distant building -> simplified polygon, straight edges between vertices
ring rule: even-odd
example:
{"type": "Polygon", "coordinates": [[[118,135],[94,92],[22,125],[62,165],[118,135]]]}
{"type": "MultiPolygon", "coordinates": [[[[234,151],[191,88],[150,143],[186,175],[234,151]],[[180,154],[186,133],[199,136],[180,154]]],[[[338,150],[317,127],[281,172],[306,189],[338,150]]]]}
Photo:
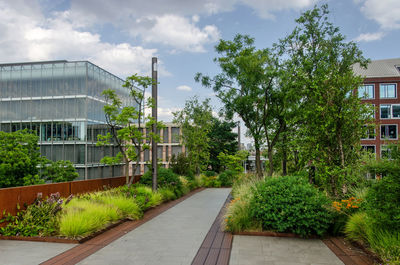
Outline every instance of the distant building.
{"type": "Polygon", "coordinates": [[[376,60],[369,63],[367,69],[360,68],[359,65],[355,65],[354,70],[355,74],[365,76],[363,85],[358,88],[358,94],[363,102],[372,104],[376,109],[374,117],[378,126],[374,129],[370,130],[361,141],[361,144],[364,149],[375,153],[377,158],[383,157],[389,155],[387,145],[394,142],[399,139],[400,111],[400,100],[399,96],[400,76],[400,58],[396,59],[376,60]]]}
{"type": "Polygon", "coordinates": [[[90,179],[123,175],[123,165],[109,166],[100,163],[101,158],[107,155],[115,155],[119,150],[114,146],[96,147],[97,134],[105,134],[107,130],[103,108],[105,103],[102,93],[105,89],[114,89],[125,105],[133,105],[129,98],[129,90],[121,86],[125,82],[116,76],[87,61],[50,61],[46,62],[36,62],[0,64],[0,130],[10,132],[27,128],[35,131],[39,138],[40,153],[53,161],[60,160],[71,160],[82,179],[90,179]]]}
{"type": "MultiPolygon", "coordinates": [[[[171,123],[164,123],[165,127],[159,131],[162,141],[158,144],[157,153],[158,163],[162,165],[163,167],[168,168],[169,166],[170,160],[173,154],[176,156],[180,153],[185,153],[185,146],[181,142],[181,136],[182,132],[179,126],[175,124],[171,123]]],[[[150,150],[145,150],[141,155],[138,170],[137,168],[136,174],[142,174],[148,170],[146,165],[151,161],[152,153],[151,147],[150,150]]],[[[148,132],[144,129],[143,133],[145,134],[148,132]]]]}

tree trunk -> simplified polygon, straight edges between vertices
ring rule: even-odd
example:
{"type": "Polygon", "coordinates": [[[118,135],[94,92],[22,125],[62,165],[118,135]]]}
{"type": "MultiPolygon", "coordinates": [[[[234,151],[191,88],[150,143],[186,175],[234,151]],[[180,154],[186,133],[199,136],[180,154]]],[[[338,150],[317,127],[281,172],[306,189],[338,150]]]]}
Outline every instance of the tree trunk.
{"type": "Polygon", "coordinates": [[[282,167],[282,175],[285,176],[287,175],[287,153],[286,146],[284,146],[283,149],[282,167]]]}
{"type": "Polygon", "coordinates": [[[129,173],[129,162],[127,158],[125,157],[124,156],[125,168],[126,184],[126,185],[130,185],[131,183],[130,184],[129,173]]]}
{"type": "Polygon", "coordinates": [[[345,158],[343,148],[343,143],[341,135],[341,133],[339,133],[338,138],[339,149],[341,162],[341,167],[344,168],[345,166],[345,158]]]}
{"type": "Polygon", "coordinates": [[[261,160],[260,147],[255,146],[257,147],[255,147],[256,153],[256,158],[255,156],[256,162],[255,160],[256,164],[256,172],[258,177],[260,178],[264,177],[263,176],[261,165],[261,160]]]}
{"type": "Polygon", "coordinates": [[[273,172],[274,165],[273,164],[273,152],[272,148],[268,148],[268,157],[269,167],[268,176],[272,176],[273,172]]]}

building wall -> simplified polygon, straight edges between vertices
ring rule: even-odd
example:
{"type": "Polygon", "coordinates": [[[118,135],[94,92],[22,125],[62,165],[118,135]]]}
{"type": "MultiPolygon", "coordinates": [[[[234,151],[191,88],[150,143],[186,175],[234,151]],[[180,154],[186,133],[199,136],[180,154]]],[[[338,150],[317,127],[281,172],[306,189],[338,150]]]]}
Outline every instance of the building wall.
{"type": "Polygon", "coordinates": [[[382,113],[382,107],[385,105],[394,105],[399,104],[400,109],[400,99],[399,95],[400,89],[400,77],[372,77],[368,78],[365,78],[364,83],[366,85],[374,85],[374,99],[362,99],[363,102],[373,104],[375,107],[375,116],[374,116],[376,123],[375,131],[375,135],[374,139],[361,139],[361,145],[366,147],[369,146],[375,146],[376,157],[379,158],[381,157],[381,152],[385,145],[396,142],[399,138],[400,120],[400,116],[394,118],[392,114],[390,118],[381,118],[382,113]],[[394,98],[382,98],[380,95],[380,91],[381,85],[385,84],[393,84],[397,87],[395,87],[396,94],[394,98]],[[381,136],[381,126],[385,125],[394,125],[397,127],[395,139],[386,139],[381,136]]]}
{"type": "Polygon", "coordinates": [[[39,137],[39,143],[41,154],[52,160],[70,160],[77,169],[81,179],[103,178],[123,175],[121,166],[107,166],[100,163],[100,159],[105,155],[114,155],[117,151],[114,146],[96,147],[97,134],[106,134],[105,118],[103,109],[105,102],[102,93],[105,89],[114,89],[118,96],[122,99],[123,105],[134,104],[129,99],[129,90],[122,87],[124,81],[95,65],[86,61],[69,62],[65,61],[51,61],[51,62],[0,64],[0,130],[10,132],[27,128],[33,130],[39,137]]]}

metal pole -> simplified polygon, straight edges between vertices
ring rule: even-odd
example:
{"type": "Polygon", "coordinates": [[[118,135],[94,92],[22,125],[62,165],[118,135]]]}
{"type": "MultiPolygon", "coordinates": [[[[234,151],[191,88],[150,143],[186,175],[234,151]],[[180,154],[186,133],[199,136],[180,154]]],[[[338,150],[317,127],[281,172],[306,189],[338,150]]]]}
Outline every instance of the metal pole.
{"type": "MultiPolygon", "coordinates": [[[[154,135],[157,134],[157,128],[156,124],[157,120],[157,58],[153,56],[152,61],[152,77],[153,81],[152,88],[152,96],[153,102],[152,115],[153,120],[154,118],[154,123],[152,126],[152,131],[154,135]]],[[[152,173],[153,191],[157,190],[157,158],[157,143],[154,139],[154,137],[153,136],[152,143],[152,173]]]]}

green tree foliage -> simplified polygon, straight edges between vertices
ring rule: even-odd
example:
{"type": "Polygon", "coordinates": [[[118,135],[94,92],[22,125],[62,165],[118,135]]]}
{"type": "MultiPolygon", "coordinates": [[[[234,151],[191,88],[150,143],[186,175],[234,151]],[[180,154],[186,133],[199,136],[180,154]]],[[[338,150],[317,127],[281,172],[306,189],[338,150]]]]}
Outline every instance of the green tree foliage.
{"type": "MultiPolygon", "coordinates": [[[[278,142],[280,138],[280,134],[286,129],[285,115],[289,106],[285,104],[287,97],[287,93],[281,88],[292,88],[288,86],[282,86],[279,76],[285,73],[280,70],[278,56],[270,49],[256,49],[254,43],[254,39],[246,35],[239,34],[231,41],[221,40],[216,47],[216,50],[220,56],[215,59],[222,71],[222,73],[212,78],[203,75],[199,73],[195,76],[195,81],[201,81],[204,86],[213,88],[224,105],[225,111],[229,118],[235,113],[243,120],[248,130],[248,135],[252,137],[254,141],[256,153],[256,169],[259,176],[262,175],[261,168],[260,153],[260,149],[265,140],[268,147],[268,158],[272,161],[275,146],[278,142]]],[[[273,162],[270,163],[269,175],[272,175],[273,169],[273,162]]]]}
{"type": "Polygon", "coordinates": [[[228,155],[234,155],[238,149],[237,134],[232,131],[236,126],[236,123],[231,121],[220,120],[216,118],[213,118],[212,126],[210,132],[209,130],[208,136],[210,140],[209,144],[210,148],[210,152],[209,165],[213,171],[220,172],[223,165],[218,158],[218,155],[222,152],[228,155]]]}
{"type": "Polygon", "coordinates": [[[19,131],[8,133],[0,131],[0,188],[20,186],[44,183],[44,181],[40,179],[39,175],[38,166],[41,162],[41,159],[38,144],[38,136],[30,133],[25,129],[19,131]]]}
{"type": "Polygon", "coordinates": [[[46,165],[42,168],[41,175],[44,180],[54,183],[69,181],[72,181],[80,176],[78,174],[73,166],[72,162],[68,161],[61,160],[53,162],[53,161],[48,160],[47,162],[46,160],[46,165]]]}
{"type": "MultiPolygon", "coordinates": [[[[134,75],[127,78],[123,87],[130,89],[130,96],[134,103],[136,103],[137,107],[131,106],[124,106],[122,101],[113,90],[109,89],[102,92],[107,104],[104,107],[106,122],[111,132],[106,135],[98,135],[97,146],[110,145],[114,140],[119,149],[119,153],[114,157],[106,156],[100,162],[107,164],[117,164],[123,162],[125,163],[126,184],[131,185],[134,179],[129,177],[129,168],[130,162],[134,162],[132,172],[136,172],[140,159],[140,154],[145,150],[150,148],[149,142],[153,139],[158,142],[160,141],[160,136],[151,132],[152,125],[156,123],[151,116],[144,116],[144,108],[151,108],[154,104],[150,97],[145,103],[144,93],[146,88],[152,85],[153,81],[151,78],[134,75]],[[147,133],[145,135],[142,128],[146,128],[147,133]],[[142,90],[137,89],[138,86],[142,90]]],[[[162,122],[157,122],[156,126],[158,130],[163,127],[162,122]]]]}
{"type": "Polygon", "coordinates": [[[193,173],[190,168],[190,161],[189,157],[187,157],[185,153],[179,153],[178,155],[172,154],[170,161],[170,165],[169,165],[171,169],[174,173],[182,176],[193,177],[193,173]]]}
{"type": "Polygon", "coordinates": [[[353,92],[362,82],[362,77],[354,75],[352,68],[356,63],[366,66],[367,60],[363,57],[362,53],[354,42],[345,42],[345,38],[334,25],[328,21],[328,8],[326,4],[303,13],[301,17],[296,20],[298,24],[291,34],[281,41],[278,45],[288,58],[287,71],[292,74],[290,84],[296,89],[298,97],[297,118],[295,123],[298,127],[297,142],[304,158],[316,164],[318,174],[327,189],[335,195],[342,184],[346,166],[352,164],[357,158],[357,152],[364,124],[370,122],[366,114],[369,110],[367,104],[361,104],[357,95],[353,92]]]}
{"type": "Polygon", "coordinates": [[[210,154],[209,144],[210,140],[208,136],[212,126],[212,110],[209,103],[210,99],[206,99],[202,102],[199,102],[198,98],[194,97],[186,102],[183,110],[173,113],[174,117],[173,122],[179,125],[182,130],[182,137],[183,143],[188,150],[188,156],[190,160],[190,168],[197,173],[199,173],[207,167],[210,154]]]}
{"type": "Polygon", "coordinates": [[[243,166],[243,161],[248,157],[249,153],[245,150],[241,150],[232,155],[221,152],[218,156],[218,158],[220,162],[223,166],[225,170],[229,170],[234,172],[237,173],[235,174],[242,173],[244,169],[243,166]]]}

